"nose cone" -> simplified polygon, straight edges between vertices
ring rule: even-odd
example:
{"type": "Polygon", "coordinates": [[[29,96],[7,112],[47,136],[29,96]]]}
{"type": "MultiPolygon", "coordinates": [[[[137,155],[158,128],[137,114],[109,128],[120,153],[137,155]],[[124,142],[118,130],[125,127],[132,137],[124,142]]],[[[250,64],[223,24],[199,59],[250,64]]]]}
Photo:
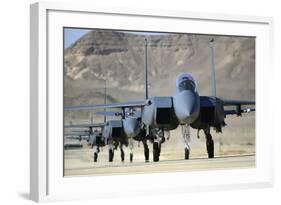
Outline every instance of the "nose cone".
{"type": "Polygon", "coordinates": [[[111,130],[111,126],[109,125],[105,125],[107,126],[104,126],[102,135],[103,135],[104,138],[107,139],[110,137],[111,130]]]}
{"type": "Polygon", "coordinates": [[[185,124],[190,124],[196,120],[199,114],[200,106],[200,101],[199,97],[197,93],[189,90],[185,90],[187,91],[183,91],[176,94],[173,99],[174,101],[174,105],[175,113],[180,123],[185,124]]]}
{"type": "Polygon", "coordinates": [[[131,138],[131,137],[135,137],[138,133],[140,130],[140,125],[139,121],[135,118],[127,118],[123,120],[123,122],[124,130],[127,136],[131,138]]]}

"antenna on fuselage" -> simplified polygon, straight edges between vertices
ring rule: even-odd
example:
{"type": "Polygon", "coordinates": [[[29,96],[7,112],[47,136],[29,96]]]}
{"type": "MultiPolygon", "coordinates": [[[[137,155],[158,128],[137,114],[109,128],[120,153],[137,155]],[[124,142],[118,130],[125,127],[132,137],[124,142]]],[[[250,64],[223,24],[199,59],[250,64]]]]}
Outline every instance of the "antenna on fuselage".
{"type": "Polygon", "coordinates": [[[214,53],[214,38],[211,38],[209,42],[209,43],[211,50],[211,86],[212,96],[215,97],[216,97],[216,77],[215,68],[214,53]]]}
{"type": "Polygon", "coordinates": [[[148,70],[147,66],[148,68],[148,64],[147,61],[148,63],[147,54],[147,49],[148,43],[147,45],[147,40],[145,37],[145,99],[148,99],[148,70]]]}

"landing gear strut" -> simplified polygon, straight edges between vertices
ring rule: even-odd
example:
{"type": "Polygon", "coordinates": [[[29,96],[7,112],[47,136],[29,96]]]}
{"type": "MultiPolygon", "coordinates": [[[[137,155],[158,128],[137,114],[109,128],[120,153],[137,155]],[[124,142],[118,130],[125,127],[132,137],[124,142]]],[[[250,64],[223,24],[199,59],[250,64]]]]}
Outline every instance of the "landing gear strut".
{"type": "Polygon", "coordinates": [[[149,149],[147,143],[147,142],[145,139],[143,142],[144,150],[145,162],[148,162],[149,160],[149,149]]]}
{"type": "Polygon", "coordinates": [[[157,142],[153,142],[153,160],[154,162],[158,162],[159,160],[160,153],[161,149],[161,144],[157,142]]]}
{"type": "MultiPolygon", "coordinates": [[[[98,154],[100,151],[99,147],[97,146],[95,151],[94,154],[94,162],[97,162],[98,156],[98,154]]],[[[92,148],[94,147],[93,145],[92,148]]]]}
{"type": "Polygon", "coordinates": [[[97,162],[98,155],[95,151],[94,156],[94,162],[97,162]]]}
{"type": "Polygon", "coordinates": [[[210,128],[206,128],[208,129],[204,129],[204,131],[206,138],[206,145],[208,156],[208,158],[214,158],[214,142],[212,138],[212,135],[210,133],[210,128]]]}
{"type": "Polygon", "coordinates": [[[113,162],[114,154],[114,153],[113,149],[109,149],[109,162],[113,162]]]}
{"type": "Polygon", "coordinates": [[[131,137],[129,140],[130,156],[130,161],[132,164],[133,160],[133,140],[131,137]]]}
{"type": "Polygon", "coordinates": [[[181,129],[182,133],[183,141],[185,145],[185,149],[184,150],[185,154],[184,155],[184,159],[187,160],[189,159],[190,149],[189,143],[190,141],[190,129],[189,125],[184,124],[186,125],[181,125],[181,129]]]}
{"type": "Polygon", "coordinates": [[[130,161],[132,164],[133,160],[133,155],[134,154],[130,153],[130,161]]]}
{"type": "Polygon", "coordinates": [[[164,130],[162,129],[154,129],[154,134],[155,138],[153,142],[153,160],[154,162],[158,162],[160,157],[161,150],[161,146],[165,141],[164,130]]]}
{"type": "Polygon", "coordinates": [[[185,148],[185,160],[188,160],[189,158],[189,149],[185,148]]]}
{"type": "Polygon", "coordinates": [[[124,162],[125,155],[124,152],[123,147],[124,146],[120,145],[121,159],[122,162],[124,162]]]}

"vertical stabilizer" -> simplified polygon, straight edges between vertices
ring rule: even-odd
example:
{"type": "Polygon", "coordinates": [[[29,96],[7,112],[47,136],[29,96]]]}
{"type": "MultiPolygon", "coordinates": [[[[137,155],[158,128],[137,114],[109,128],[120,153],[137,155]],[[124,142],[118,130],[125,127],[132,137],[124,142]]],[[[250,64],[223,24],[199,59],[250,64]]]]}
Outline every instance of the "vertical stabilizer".
{"type": "Polygon", "coordinates": [[[147,45],[148,47],[147,43],[147,39],[145,37],[145,99],[148,99],[148,72],[147,68],[148,70],[147,65],[148,67],[147,58],[147,45]]]}
{"type": "Polygon", "coordinates": [[[215,67],[214,52],[214,38],[211,38],[209,42],[211,50],[211,89],[212,93],[211,93],[213,97],[216,97],[216,78],[215,67]]]}

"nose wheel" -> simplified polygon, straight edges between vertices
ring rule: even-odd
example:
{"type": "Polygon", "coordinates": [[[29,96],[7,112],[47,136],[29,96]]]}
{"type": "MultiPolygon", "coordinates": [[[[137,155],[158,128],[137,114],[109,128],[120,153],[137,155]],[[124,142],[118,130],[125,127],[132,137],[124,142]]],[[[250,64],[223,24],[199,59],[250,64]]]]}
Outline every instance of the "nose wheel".
{"type": "Polygon", "coordinates": [[[184,159],[187,160],[189,159],[190,152],[190,148],[189,144],[190,140],[190,129],[189,125],[183,125],[181,126],[182,136],[185,148],[184,149],[184,159]]]}

